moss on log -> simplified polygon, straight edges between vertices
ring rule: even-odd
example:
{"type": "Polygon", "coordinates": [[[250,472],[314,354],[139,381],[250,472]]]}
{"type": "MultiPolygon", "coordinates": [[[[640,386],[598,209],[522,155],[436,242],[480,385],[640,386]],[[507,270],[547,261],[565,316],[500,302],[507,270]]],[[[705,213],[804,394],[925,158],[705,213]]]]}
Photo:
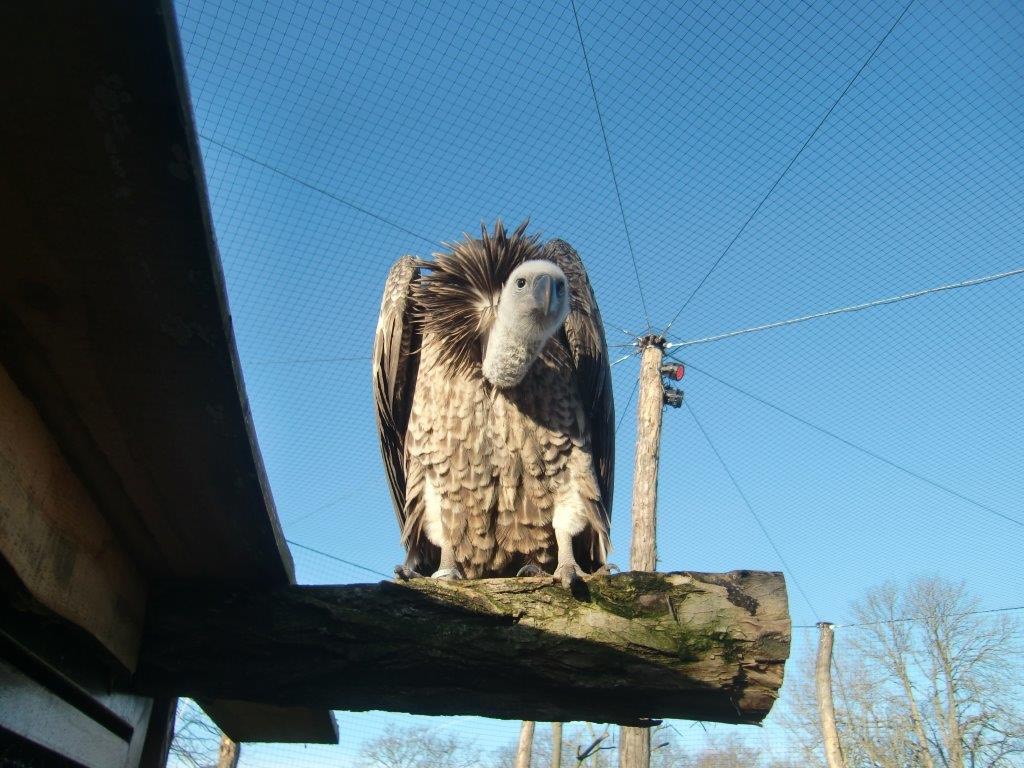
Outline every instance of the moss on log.
{"type": "Polygon", "coordinates": [[[221,587],[170,588],[154,596],[136,680],[139,691],[154,694],[242,700],[285,706],[324,706],[346,710],[382,710],[441,715],[466,714],[547,721],[583,720],[636,725],[666,717],[755,724],[765,717],[777,696],[791,639],[784,578],[780,573],[739,571],[728,573],[628,573],[588,579],[585,594],[575,596],[544,578],[493,579],[450,582],[427,579],[370,585],[284,587],[263,591],[221,587]]]}

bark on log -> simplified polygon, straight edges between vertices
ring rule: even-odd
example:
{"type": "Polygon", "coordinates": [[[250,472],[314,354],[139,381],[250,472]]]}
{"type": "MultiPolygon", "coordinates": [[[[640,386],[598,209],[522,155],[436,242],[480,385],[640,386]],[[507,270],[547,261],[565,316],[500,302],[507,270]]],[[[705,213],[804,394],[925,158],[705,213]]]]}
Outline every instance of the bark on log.
{"type": "Polygon", "coordinates": [[[371,585],[293,586],[261,591],[221,586],[174,587],[153,595],[136,683],[139,692],[361,711],[370,709],[440,715],[478,715],[509,719],[610,722],[637,726],[665,716],[731,723],[759,723],[776,700],[789,650],[790,626],[783,574],[740,571],[723,574],[683,573],[628,573],[588,579],[585,595],[573,595],[544,578],[493,579],[452,582],[428,579],[371,585]]]}

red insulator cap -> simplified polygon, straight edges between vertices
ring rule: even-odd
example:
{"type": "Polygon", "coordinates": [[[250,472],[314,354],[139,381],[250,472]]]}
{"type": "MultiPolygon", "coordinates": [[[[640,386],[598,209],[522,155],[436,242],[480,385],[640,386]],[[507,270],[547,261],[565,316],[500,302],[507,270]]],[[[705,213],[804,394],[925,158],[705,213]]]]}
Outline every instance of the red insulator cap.
{"type": "Polygon", "coordinates": [[[661,373],[668,378],[678,381],[682,380],[685,374],[685,368],[683,364],[670,363],[662,365],[661,369],[661,373]]]}

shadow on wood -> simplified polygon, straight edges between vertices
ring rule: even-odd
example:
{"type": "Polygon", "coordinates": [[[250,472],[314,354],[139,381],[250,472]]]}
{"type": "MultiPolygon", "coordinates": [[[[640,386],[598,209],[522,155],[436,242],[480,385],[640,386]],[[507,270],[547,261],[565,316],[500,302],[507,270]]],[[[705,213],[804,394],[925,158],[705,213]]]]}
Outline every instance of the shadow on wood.
{"type": "Polygon", "coordinates": [[[776,700],[791,639],[785,582],[781,573],[738,571],[724,574],[683,573],[628,573],[590,579],[584,600],[542,578],[496,579],[453,582],[419,579],[404,583],[333,586],[292,586],[261,590],[206,585],[169,587],[153,596],[135,685],[150,694],[230,699],[282,706],[326,707],[359,711],[374,709],[436,715],[478,715],[501,718],[555,721],[582,720],[636,725],[665,717],[736,723],[759,723],[776,700]]]}

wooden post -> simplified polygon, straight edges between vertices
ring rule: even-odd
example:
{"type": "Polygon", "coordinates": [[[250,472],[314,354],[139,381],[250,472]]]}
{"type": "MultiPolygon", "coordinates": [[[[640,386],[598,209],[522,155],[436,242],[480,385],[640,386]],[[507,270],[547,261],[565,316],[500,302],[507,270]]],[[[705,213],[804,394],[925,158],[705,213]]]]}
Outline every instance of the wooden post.
{"type": "Polygon", "coordinates": [[[552,744],[550,768],[561,768],[562,756],[562,722],[552,722],[552,744]]]}
{"type": "Polygon", "coordinates": [[[621,727],[619,743],[619,768],[649,768],[650,762],[650,728],[621,727]]]}
{"type": "Polygon", "coordinates": [[[515,762],[515,768],[530,768],[531,764],[533,740],[535,728],[535,721],[522,721],[515,762]]]}
{"type": "Polygon", "coordinates": [[[836,724],[831,681],[831,666],[834,631],[833,623],[825,622],[818,622],[819,633],[819,645],[816,663],[815,677],[818,709],[826,759],[829,768],[845,768],[845,762],[842,753],[836,724]]]}
{"type": "Polygon", "coordinates": [[[637,410],[637,429],[632,504],[632,536],[630,554],[630,569],[637,571],[655,571],[657,558],[656,533],[657,488],[664,392],[660,370],[664,353],[665,338],[658,336],[645,336],[639,342],[643,350],[640,368],[639,396],[637,410]]]}
{"type": "Polygon", "coordinates": [[[166,768],[168,760],[171,743],[173,739],[178,702],[177,697],[159,697],[154,700],[150,714],[143,748],[137,768],[166,768]]]}
{"type": "Polygon", "coordinates": [[[237,768],[240,757],[240,745],[230,739],[227,735],[222,733],[220,742],[218,763],[216,768],[237,768]]]}
{"type": "MultiPolygon", "coordinates": [[[[642,353],[639,376],[639,394],[637,410],[637,429],[632,504],[632,534],[630,554],[630,569],[636,571],[655,571],[657,566],[656,529],[657,489],[664,393],[661,372],[665,341],[662,336],[650,335],[640,339],[642,353]]],[[[622,727],[620,731],[619,746],[619,768],[650,768],[650,733],[648,728],[622,727]]]]}

